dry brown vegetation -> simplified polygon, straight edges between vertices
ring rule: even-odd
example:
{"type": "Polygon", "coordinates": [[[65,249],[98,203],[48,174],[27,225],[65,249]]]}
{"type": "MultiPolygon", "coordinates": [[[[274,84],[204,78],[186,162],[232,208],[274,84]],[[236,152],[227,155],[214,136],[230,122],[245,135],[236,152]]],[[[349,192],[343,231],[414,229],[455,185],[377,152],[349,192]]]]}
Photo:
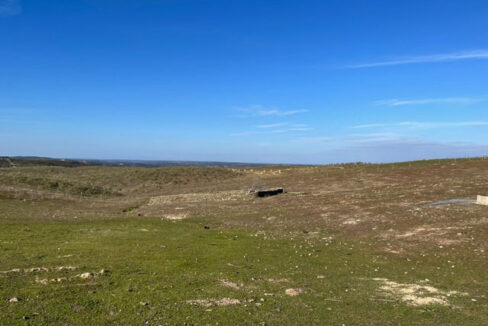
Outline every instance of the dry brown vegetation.
{"type": "MultiPolygon", "coordinates": [[[[44,167],[5,168],[0,171],[0,200],[13,199],[20,200],[27,216],[35,219],[90,218],[103,215],[134,217],[143,216],[176,220],[203,217],[211,220],[221,228],[235,228],[272,231],[277,233],[318,231],[324,228],[355,237],[373,237],[385,242],[385,250],[400,253],[422,242],[439,245],[467,245],[486,251],[486,241],[478,235],[488,222],[486,208],[472,203],[477,194],[488,192],[488,161],[480,159],[417,162],[383,165],[352,164],[342,165],[294,167],[284,166],[238,169],[188,167],[146,168],[81,167],[76,168],[44,167]],[[267,198],[256,198],[247,192],[256,181],[265,186],[283,186],[286,194],[267,198]],[[31,210],[34,202],[45,207],[34,214],[31,210]],[[466,199],[458,202],[431,204],[451,199],[466,199]]],[[[9,218],[4,211],[0,218],[9,218]]]]}

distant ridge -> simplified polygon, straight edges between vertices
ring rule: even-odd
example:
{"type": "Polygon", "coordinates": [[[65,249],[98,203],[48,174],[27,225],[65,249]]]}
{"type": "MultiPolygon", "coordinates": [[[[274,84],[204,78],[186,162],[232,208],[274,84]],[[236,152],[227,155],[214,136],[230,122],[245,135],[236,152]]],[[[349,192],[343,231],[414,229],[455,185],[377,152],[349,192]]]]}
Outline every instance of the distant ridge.
{"type": "Polygon", "coordinates": [[[58,166],[69,167],[92,166],[104,166],[137,167],[158,167],[183,166],[214,167],[237,168],[254,167],[274,165],[280,165],[278,164],[244,163],[234,162],[195,161],[145,160],[109,160],[87,159],[65,159],[44,157],[28,156],[18,156],[6,157],[0,157],[0,167],[31,166],[58,166]]]}

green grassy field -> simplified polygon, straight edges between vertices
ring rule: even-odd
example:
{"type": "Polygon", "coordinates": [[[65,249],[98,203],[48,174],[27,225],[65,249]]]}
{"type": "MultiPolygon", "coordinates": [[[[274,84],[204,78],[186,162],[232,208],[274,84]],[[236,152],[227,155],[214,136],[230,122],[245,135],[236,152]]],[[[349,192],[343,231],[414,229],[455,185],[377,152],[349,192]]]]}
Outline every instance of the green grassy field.
{"type": "Polygon", "coordinates": [[[384,325],[488,325],[488,261],[486,256],[488,229],[488,208],[473,204],[429,205],[439,200],[470,198],[488,188],[488,161],[477,160],[412,162],[395,165],[352,165],[321,167],[269,167],[246,169],[180,168],[52,167],[0,168],[0,325],[384,325]],[[284,185],[287,194],[258,200],[244,192],[257,183],[273,186],[284,185]]]}

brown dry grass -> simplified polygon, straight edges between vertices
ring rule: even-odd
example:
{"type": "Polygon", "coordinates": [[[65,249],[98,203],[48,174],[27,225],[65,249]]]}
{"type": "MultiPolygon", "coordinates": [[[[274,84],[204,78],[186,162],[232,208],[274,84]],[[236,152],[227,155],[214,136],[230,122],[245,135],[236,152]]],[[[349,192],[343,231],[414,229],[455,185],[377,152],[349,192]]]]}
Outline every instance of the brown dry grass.
{"type": "MultiPolygon", "coordinates": [[[[455,204],[434,206],[428,203],[452,199],[474,199],[476,194],[488,192],[488,161],[481,159],[430,161],[380,165],[357,164],[297,167],[287,166],[240,169],[206,168],[123,168],[89,167],[68,168],[56,167],[28,167],[0,169],[0,201],[9,206],[14,199],[16,209],[24,210],[23,216],[35,219],[92,218],[112,216],[138,217],[145,216],[175,220],[204,217],[218,227],[257,230],[283,234],[298,232],[312,232],[325,229],[350,236],[373,238],[384,243],[385,251],[396,252],[409,250],[421,243],[440,245],[467,245],[486,250],[486,240],[479,237],[481,227],[486,228],[486,207],[478,205],[455,204]],[[256,181],[268,187],[283,186],[287,194],[266,198],[256,198],[247,193],[256,181]],[[100,194],[77,195],[74,190],[85,189],[103,189],[100,194]],[[67,187],[64,193],[59,185],[67,187]],[[33,211],[39,205],[44,207],[33,211]]],[[[8,220],[8,210],[4,210],[0,217],[8,220]]]]}

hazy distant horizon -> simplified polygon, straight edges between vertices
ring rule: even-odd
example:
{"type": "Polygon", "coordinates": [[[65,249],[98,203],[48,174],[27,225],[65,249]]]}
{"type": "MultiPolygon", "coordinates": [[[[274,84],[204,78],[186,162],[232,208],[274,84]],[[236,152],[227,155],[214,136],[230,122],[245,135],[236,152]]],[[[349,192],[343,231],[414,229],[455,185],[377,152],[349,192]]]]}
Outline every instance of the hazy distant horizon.
{"type": "Polygon", "coordinates": [[[77,157],[62,157],[44,156],[22,155],[0,155],[0,158],[5,157],[23,159],[42,159],[65,160],[79,161],[96,162],[129,163],[175,163],[174,166],[178,163],[184,163],[181,165],[187,165],[193,163],[237,164],[250,165],[318,165],[341,164],[357,163],[372,164],[379,164],[398,163],[414,161],[431,160],[469,159],[486,157],[488,154],[483,155],[456,156],[446,157],[432,157],[421,159],[394,161],[352,161],[318,162],[313,163],[299,162],[287,162],[285,161],[281,162],[277,161],[275,162],[253,161],[229,161],[207,160],[192,160],[170,159],[138,159],[116,158],[99,158],[87,157],[83,158],[77,157]]]}

